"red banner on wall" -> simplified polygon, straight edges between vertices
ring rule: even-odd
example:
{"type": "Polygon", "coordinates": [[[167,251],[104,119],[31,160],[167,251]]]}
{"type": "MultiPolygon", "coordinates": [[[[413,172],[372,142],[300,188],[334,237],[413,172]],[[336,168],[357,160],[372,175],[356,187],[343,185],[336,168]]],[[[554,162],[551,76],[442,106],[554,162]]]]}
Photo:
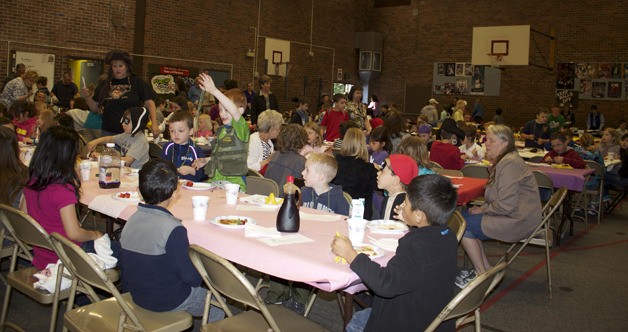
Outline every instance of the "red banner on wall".
{"type": "Polygon", "coordinates": [[[161,66],[160,69],[160,73],[163,74],[168,74],[181,76],[185,76],[185,77],[189,76],[189,71],[188,69],[180,68],[169,67],[161,66]]]}

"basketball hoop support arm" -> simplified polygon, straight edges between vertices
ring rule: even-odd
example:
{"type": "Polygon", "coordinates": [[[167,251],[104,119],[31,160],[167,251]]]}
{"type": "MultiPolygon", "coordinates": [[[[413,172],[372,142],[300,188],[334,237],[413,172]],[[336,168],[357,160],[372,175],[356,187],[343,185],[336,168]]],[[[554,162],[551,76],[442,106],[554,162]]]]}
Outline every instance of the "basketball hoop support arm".
{"type": "Polygon", "coordinates": [[[533,40],[537,49],[537,50],[545,62],[546,66],[530,63],[528,64],[530,65],[546,69],[550,71],[554,71],[555,53],[555,30],[550,28],[550,35],[531,28],[530,29],[531,32],[541,35],[550,39],[549,63],[545,58],[540,51],[533,36],[533,40]]]}

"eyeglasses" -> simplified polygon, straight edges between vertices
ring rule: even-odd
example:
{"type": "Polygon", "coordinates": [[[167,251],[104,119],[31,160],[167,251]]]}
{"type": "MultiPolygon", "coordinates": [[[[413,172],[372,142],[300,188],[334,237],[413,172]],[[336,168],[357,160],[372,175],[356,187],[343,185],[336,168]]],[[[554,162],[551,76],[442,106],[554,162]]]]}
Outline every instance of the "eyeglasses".
{"type": "Polygon", "coordinates": [[[396,175],[394,171],[391,166],[386,163],[386,161],[384,161],[384,163],[382,165],[382,170],[385,170],[383,169],[388,168],[393,176],[395,176],[396,175]]]}
{"type": "Polygon", "coordinates": [[[128,117],[124,117],[123,119],[122,117],[121,123],[125,125],[126,125],[130,124],[132,120],[130,120],[132,119],[128,117]]]}

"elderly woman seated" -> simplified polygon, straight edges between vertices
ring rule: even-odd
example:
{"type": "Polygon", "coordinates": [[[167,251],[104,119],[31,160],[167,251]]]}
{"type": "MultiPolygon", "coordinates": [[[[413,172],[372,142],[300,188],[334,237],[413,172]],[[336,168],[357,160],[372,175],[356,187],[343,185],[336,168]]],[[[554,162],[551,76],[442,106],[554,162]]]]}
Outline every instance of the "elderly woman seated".
{"type": "Polygon", "coordinates": [[[283,122],[283,118],[281,114],[274,110],[266,110],[259,115],[258,120],[258,132],[253,133],[250,137],[247,164],[248,168],[259,171],[269,162],[271,154],[274,152],[274,146],[271,140],[276,139],[281,129],[283,122]]]}
{"type": "Polygon", "coordinates": [[[475,206],[462,212],[467,222],[467,229],[462,240],[462,246],[472,262],[474,270],[462,271],[456,279],[456,286],[463,288],[478,275],[488,270],[491,266],[483,249],[482,240],[494,239],[507,242],[515,242],[528,237],[541,220],[541,212],[542,208],[537,183],[531,171],[515,149],[513,132],[509,127],[502,125],[494,125],[488,128],[486,136],[486,158],[493,163],[485,193],[486,203],[481,206],[475,206]]]}

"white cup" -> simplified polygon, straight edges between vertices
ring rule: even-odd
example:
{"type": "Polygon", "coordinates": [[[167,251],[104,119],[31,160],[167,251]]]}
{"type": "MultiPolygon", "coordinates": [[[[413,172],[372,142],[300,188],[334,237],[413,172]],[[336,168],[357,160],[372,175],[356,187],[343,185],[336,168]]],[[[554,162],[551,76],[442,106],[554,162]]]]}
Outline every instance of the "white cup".
{"type": "Polygon", "coordinates": [[[349,239],[354,246],[358,244],[363,243],[365,232],[366,227],[368,220],[362,219],[352,218],[347,219],[348,229],[348,235],[349,239]]]}
{"type": "Polygon", "coordinates": [[[197,221],[204,221],[206,218],[207,211],[209,203],[209,197],[207,196],[194,196],[192,197],[192,201],[194,220],[197,221]]]}
{"type": "Polygon", "coordinates": [[[80,162],[79,166],[81,174],[82,181],[87,181],[90,179],[91,173],[91,167],[92,163],[90,161],[86,160],[80,162]]]}
{"type": "Polygon", "coordinates": [[[611,159],[611,161],[615,159],[615,153],[613,152],[608,152],[608,157],[610,161],[611,159]]]}
{"type": "Polygon", "coordinates": [[[121,168],[122,169],[124,169],[125,165],[125,161],[124,160],[120,160],[121,168]]]}
{"type": "Polygon", "coordinates": [[[240,186],[239,184],[226,184],[224,185],[226,196],[226,204],[230,205],[234,205],[237,204],[238,194],[240,186]]]}

